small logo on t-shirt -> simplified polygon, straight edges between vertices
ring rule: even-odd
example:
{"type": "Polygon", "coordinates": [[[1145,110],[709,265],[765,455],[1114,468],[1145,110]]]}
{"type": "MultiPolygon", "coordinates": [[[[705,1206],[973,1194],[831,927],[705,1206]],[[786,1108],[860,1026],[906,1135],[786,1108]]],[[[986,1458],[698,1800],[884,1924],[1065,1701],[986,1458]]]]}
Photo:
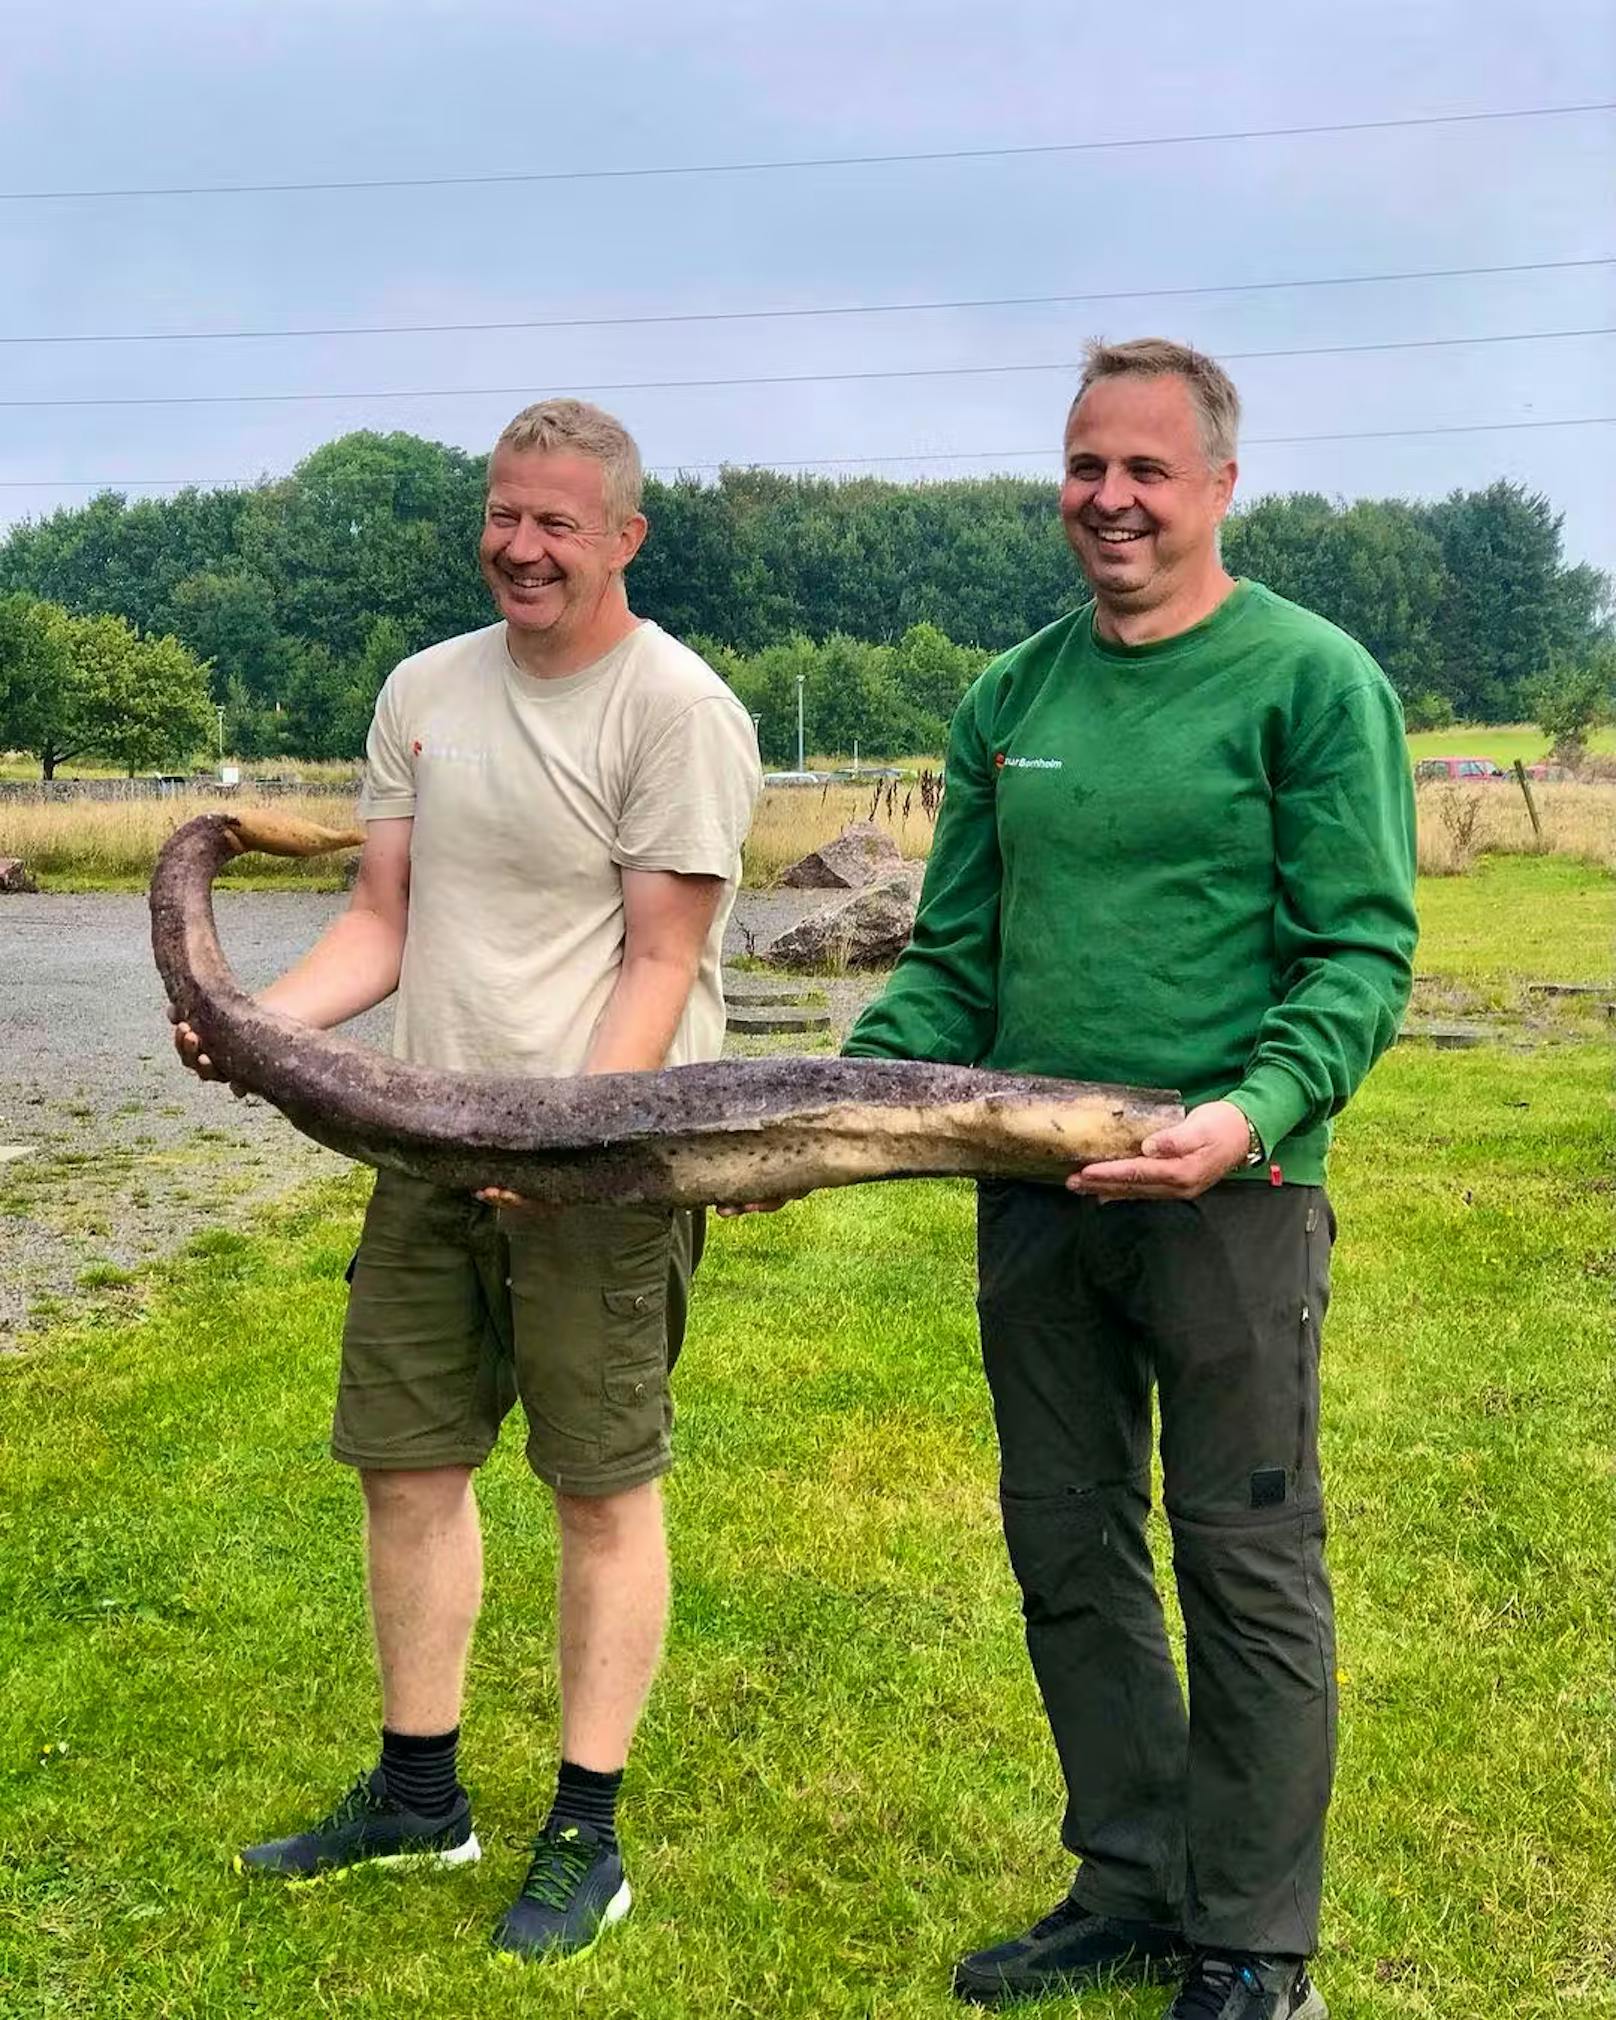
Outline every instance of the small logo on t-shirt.
{"type": "Polygon", "coordinates": [[[1063,759],[1056,757],[1037,757],[999,754],[995,762],[1001,767],[1006,768],[1030,770],[1058,770],[1063,768],[1063,759]]]}
{"type": "Polygon", "coordinates": [[[424,757],[438,763],[464,765],[486,768],[492,762],[492,753],[488,748],[459,742],[453,739],[429,732],[425,739],[418,738],[412,741],[412,753],[418,759],[424,757]]]}

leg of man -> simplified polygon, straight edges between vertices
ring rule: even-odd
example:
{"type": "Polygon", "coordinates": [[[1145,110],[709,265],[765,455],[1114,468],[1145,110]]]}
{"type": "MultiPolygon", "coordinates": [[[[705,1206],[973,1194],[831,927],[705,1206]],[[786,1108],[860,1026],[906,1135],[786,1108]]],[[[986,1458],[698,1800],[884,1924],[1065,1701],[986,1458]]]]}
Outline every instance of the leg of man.
{"type": "Polygon", "coordinates": [[[1150,1488],[1150,1378],[1139,1340],[1089,1267],[1095,1222],[1110,1209],[1052,1186],[984,1183],[979,1192],[978,1244],[982,1343],[1001,1446],[1001,1503],[1007,1546],[1022,1593],[1029,1651],[1069,1791],[1062,1840],[1081,1860],[1069,1901],[1022,1938],[963,1960],[954,1980],[958,1994],[987,2004],[1118,1975],[1151,1977],[1182,1958],[1177,1934],[1183,1881],[1182,1809],[1186,1738],[1184,1706],[1169,1651],[1145,1527],[1150,1488]]]}
{"type": "Polygon", "coordinates": [[[363,1470],[361,1475],[366,1503],[369,1586],[385,1726],[390,1732],[412,1735],[444,1734],[459,1724],[466,1658],[481,1599],[483,1550],[469,1467],[416,1470],[363,1470]]]}
{"type": "Polygon", "coordinates": [[[1332,1603],[1322,1555],[1325,1530],[1317,1446],[1319,1334],[1328,1294],[1330,1208],[1318,1188],[1223,1184],[1194,1202],[1128,1202],[1103,1210],[1107,1230],[1132,1275],[1131,1310],[1151,1343],[1160,1391],[1165,1492],[1186,1629],[1190,1695],[1185,1932],[1199,1947],[1303,1958],[1316,1948],[1325,1822],[1334,1762],[1336,1708],[1332,1603]]]}
{"type": "Polygon", "coordinates": [[[386,1172],[379,1174],[354,1267],[333,1436],[333,1455],[359,1469],[366,1503],[370,1595],[383,1702],[381,1761],[322,1821],[296,1835],[252,1847],[241,1855],[242,1868],[300,1881],[360,1861],[427,1855],[457,1863],[479,1856],[457,1767],[458,1728],[465,1661],[481,1595],[481,1545],[470,1475],[491,1447],[515,1394],[509,1324],[506,1245],[492,1210],[469,1197],[386,1172]]]}
{"type": "Polygon", "coordinates": [[[517,1377],[529,1421],[528,1461],[554,1492],[561,1535],[559,1590],[562,1757],[554,1801],[521,1892],[494,1934],[496,1950],[519,1957],[565,1957],[583,1953],[631,1904],[616,1834],[615,1809],[622,1771],[660,1656],[670,1585],[658,1478],[671,1465],[669,1370],[681,1344],[689,1281],[701,1247],[701,1217],[650,1209],[593,1209],[511,1220],[511,1281],[517,1377]]]}
{"type": "MultiPolygon", "coordinates": [[[[659,1662],[668,1611],[670,1580],[660,1484],[654,1479],[625,1492],[596,1497],[556,1492],[561,1540],[558,1600],[563,1758],[604,1773],[622,1767],[659,1662]]],[[[684,1341],[690,1283],[704,1244],[704,1218],[682,1215],[673,1221],[671,1254],[665,1271],[663,1353],[670,1374],[684,1341]]]]}
{"type": "Polygon", "coordinates": [[[654,1480],[620,1494],[598,1497],[556,1494],[561,1536],[559,1615],[563,1758],[601,1773],[621,1769],[659,1661],[668,1608],[669,1577],[659,1482],[654,1480]]]}

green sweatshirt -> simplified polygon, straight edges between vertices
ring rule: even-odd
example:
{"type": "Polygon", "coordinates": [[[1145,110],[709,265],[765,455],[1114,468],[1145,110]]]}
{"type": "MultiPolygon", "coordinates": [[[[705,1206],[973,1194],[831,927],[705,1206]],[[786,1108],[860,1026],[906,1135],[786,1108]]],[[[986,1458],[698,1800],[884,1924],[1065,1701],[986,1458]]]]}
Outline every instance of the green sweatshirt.
{"type": "MultiPolygon", "coordinates": [[[[918,1058],[1073,1078],[1180,1088],[1187,1106],[1229,1097],[1246,1113],[1287,1183],[1323,1183],[1331,1123],[1394,1036],[1409,994],[1415,937],[1413,791],[1399,702],[1372,658],[1343,631],[1253,582],[1241,581],[1209,619],[1173,638],[1131,648],[1098,637],[1089,604],[994,660],[965,695],[952,724],[943,803],[913,936],[884,993],[860,1018],[844,1048],[849,1055],[918,1058]]],[[[1267,1180],[1266,1167],[1235,1175],[1267,1180]]]]}

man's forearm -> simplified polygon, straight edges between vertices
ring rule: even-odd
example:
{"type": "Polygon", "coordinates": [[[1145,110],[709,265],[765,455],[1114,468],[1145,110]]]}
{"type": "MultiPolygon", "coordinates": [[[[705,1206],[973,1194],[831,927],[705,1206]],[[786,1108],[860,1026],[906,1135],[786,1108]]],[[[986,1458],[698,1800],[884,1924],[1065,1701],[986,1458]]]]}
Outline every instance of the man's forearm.
{"type": "Polygon", "coordinates": [[[686,961],[643,956],[624,962],[592,1040],[582,1070],[586,1074],[625,1071],[654,1070],[662,1066],[685,1011],[697,970],[686,961]]]}
{"type": "Polygon", "coordinates": [[[257,996],[260,1004],[316,1028],[331,1028],[383,1001],[398,987],[404,940],[403,928],[369,908],[353,907],[338,918],[300,961],[257,996]]]}

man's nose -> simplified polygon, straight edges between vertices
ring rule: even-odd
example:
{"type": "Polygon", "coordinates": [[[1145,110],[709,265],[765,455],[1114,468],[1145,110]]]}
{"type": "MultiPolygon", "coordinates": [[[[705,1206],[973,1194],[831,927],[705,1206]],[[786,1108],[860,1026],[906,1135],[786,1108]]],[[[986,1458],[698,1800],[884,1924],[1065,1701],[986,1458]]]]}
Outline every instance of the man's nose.
{"type": "Polygon", "coordinates": [[[1103,478],[1093,497],[1094,509],[1108,515],[1117,514],[1127,510],[1133,502],[1133,488],[1124,469],[1118,466],[1110,466],[1106,470],[1103,478]]]}
{"type": "Polygon", "coordinates": [[[535,522],[523,520],[518,523],[505,547],[505,558],[512,563],[529,563],[542,559],[546,551],[544,535],[535,522]]]}

